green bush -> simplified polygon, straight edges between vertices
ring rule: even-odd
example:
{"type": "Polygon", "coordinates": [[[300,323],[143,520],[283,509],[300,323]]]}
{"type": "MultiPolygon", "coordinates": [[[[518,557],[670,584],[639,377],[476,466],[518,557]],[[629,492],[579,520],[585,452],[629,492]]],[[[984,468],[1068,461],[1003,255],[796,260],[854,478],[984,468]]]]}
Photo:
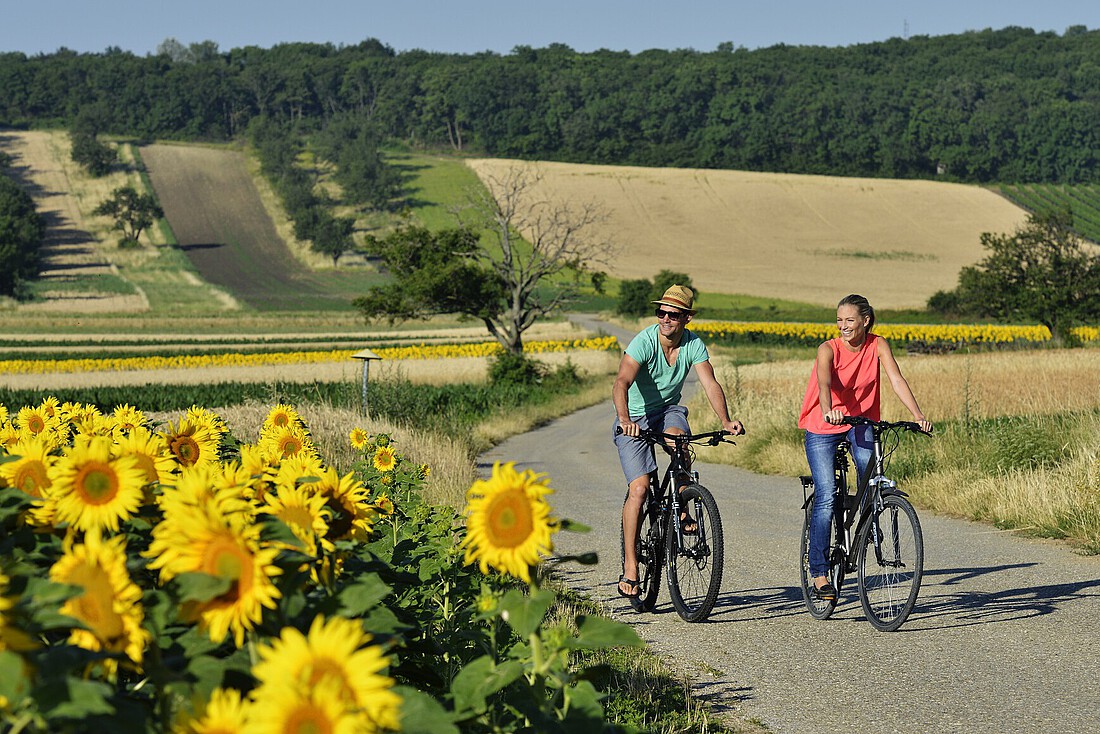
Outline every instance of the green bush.
{"type": "Polygon", "coordinates": [[[527,386],[540,383],[545,374],[545,368],[539,363],[523,355],[509,352],[505,352],[490,360],[489,372],[490,382],[494,385],[514,385],[527,386]]]}

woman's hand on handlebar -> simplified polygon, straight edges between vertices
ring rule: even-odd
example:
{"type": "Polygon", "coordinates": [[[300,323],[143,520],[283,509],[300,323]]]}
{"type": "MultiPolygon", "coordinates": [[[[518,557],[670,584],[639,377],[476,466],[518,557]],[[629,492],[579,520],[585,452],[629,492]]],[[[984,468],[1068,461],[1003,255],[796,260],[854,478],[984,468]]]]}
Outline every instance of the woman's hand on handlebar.
{"type": "Polygon", "coordinates": [[[824,418],[829,424],[838,425],[842,424],[844,417],[845,417],[843,413],[840,409],[834,408],[824,414],[824,418]]]}

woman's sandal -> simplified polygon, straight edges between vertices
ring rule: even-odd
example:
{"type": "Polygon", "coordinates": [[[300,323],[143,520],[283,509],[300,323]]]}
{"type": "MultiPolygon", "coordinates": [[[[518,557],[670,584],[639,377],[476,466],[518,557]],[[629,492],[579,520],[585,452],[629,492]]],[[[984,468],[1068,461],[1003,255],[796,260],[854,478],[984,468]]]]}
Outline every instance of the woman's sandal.
{"type": "Polygon", "coordinates": [[[625,574],[620,576],[618,583],[618,591],[619,595],[633,600],[639,598],[640,592],[638,580],[627,578],[625,574]],[[627,593],[623,591],[622,586],[624,583],[628,585],[632,588],[634,593],[627,593]]]}
{"type": "Polygon", "coordinates": [[[687,514],[687,512],[682,512],[680,520],[681,530],[684,535],[695,535],[698,530],[698,523],[687,514]]]}

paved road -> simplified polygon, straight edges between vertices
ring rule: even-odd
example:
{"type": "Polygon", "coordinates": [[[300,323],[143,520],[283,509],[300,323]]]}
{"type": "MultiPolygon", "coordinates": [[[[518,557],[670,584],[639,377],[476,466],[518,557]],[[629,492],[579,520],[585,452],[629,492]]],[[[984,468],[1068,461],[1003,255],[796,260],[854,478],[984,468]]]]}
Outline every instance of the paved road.
{"type": "Polygon", "coordinates": [[[550,498],[558,515],[593,527],[591,534],[559,533],[554,540],[560,552],[598,551],[599,566],[564,566],[560,572],[570,585],[606,603],[616,616],[632,624],[651,646],[695,680],[696,693],[722,708],[761,720],[774,732],[1094,732],[1100,729],[1100,559],[1078,556],[1060,544],[1019,538],[991,527],[921,513],[926,545],[926,571],[918,603],[908,622],[896,633],[878,633],[865,621],[851,582],[841,590],[842,601],[831,621],[815,621],[804,611],[796,566],[802,490],[795,479],[757,475],[727,466],[697,463],[702,481],[719,500],[726,540],[726,570],[718,603],[708,623],[686,624],[676,615],[663,588],[654,613],[637,614],[615,593],[620,561],[618,527],[625,486],[611,440],[612,407],[610,400],[503,443],[482,457],[483,472],[499,459],[548,474],[555,492],[550,498]]]}

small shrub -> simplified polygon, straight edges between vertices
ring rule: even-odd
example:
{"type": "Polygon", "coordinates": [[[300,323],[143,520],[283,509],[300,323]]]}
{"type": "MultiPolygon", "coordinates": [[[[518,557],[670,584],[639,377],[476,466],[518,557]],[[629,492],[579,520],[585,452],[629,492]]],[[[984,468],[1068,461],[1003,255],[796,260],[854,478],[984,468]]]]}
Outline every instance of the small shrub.
{"type": "Polygon", "coordinates": [[[631,317],[640,317],[646,315],[650,309],[650,295],[653,285],[649,280],[645,279],[625,280],[620,284],[618,301],[616,305],[616,312],[621,315],[631,317]]]}
{"type": "Polygon", "coordinates": [[[521,354],[506,352],[494,358],[491,362],[489,369],[490,382],[495,385],[532,385],[540,383],[545,374],[545,368],[539,363],[521,354]]]}

